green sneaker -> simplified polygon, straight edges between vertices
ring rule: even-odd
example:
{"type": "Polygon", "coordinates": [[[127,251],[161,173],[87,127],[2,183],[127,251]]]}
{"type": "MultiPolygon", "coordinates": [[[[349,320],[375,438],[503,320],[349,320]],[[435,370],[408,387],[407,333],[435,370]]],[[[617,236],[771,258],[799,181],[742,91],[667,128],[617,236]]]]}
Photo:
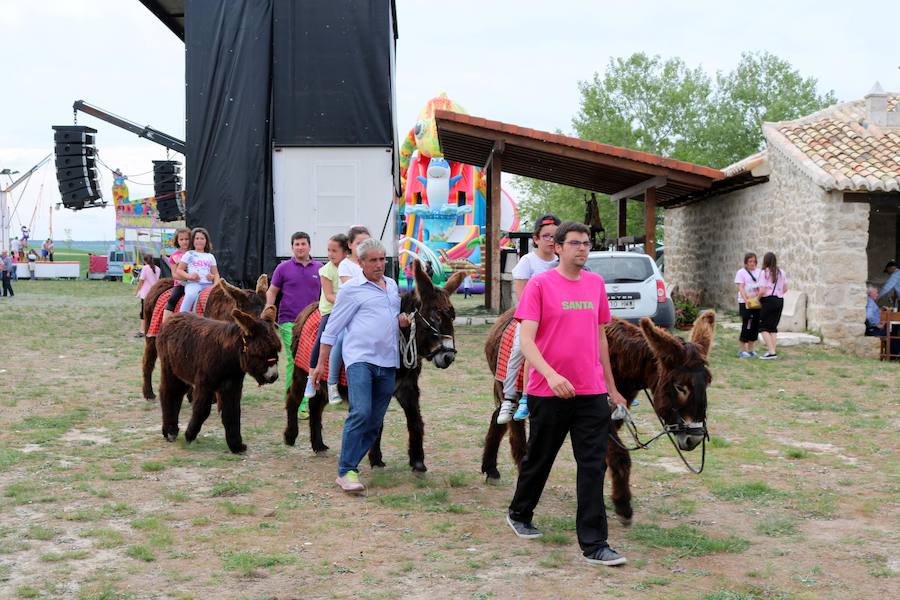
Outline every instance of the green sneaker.
{"type": "Polygon", "coordinates": [[[300,404],[298,411],[298,418],[301,420],[309,420],[309,412],[308,408],[309,402],[309,397],[304,396],[300,404]]]}
{"type": "Polygon", "coordinates": [[[365,487],[359,480],[358,471],[350,470],[345,475],[336,477],[336,482],[342,489],[344,491],[348,493],[359,493],[364,491],[365,487]]]}

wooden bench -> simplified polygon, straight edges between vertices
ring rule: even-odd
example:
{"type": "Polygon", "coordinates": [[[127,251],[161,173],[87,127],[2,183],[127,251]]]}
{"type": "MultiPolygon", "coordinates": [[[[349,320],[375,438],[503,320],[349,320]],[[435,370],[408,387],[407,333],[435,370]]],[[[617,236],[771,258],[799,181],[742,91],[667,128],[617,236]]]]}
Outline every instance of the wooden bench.
{"type": "Polygon", "coordinates": [[[900,346],[900,333],[892,334],[894,326],[900,325],[900,312],[887,310],[881,310],[881,323],[885,325],[885,336],[880,338],[881,342],[880,361],[900,360],[900,347],[896,352],[892,352],[892,341],[896,341],[900,346]]]}

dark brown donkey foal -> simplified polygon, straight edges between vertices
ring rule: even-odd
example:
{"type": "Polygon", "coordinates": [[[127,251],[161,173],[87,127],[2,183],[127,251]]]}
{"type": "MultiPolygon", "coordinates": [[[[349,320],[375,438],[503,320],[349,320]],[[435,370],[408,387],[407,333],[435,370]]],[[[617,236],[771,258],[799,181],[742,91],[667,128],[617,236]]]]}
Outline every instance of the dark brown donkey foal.
{"type": "MultiPolygon", "coordinates": [[[[266,303],[265,296],[268,289],[268,278],[266,274],[261,274],[257,281],[255,290],[246,290],[233,286],[222,279],[210,289],[204,313],[205,317],[226,321],[232,321],[232,310],[236,308],[253,315],[259,315],[266,303]]],[[[154,337],[146,336],[142,365],[143,383],[143,395],[146,400],[151,401],[156,399],[152,384],[152,376],[157,358],[157,348],[154,337]]],[[[165,278],[158,281],[150,290],[145,300],[145,329],[149,332],[156,305],[161,295],[173,287],[173,279],[165,278]]],[[[160,306],[158,313],[165,307],[160,306]]]]}
{"type": "MultiPolygon", "coordinates": [[[[715,312],[706,310],[695,322],[690,341],[685,341],[658,328],[647,318],[642,319],[639,327],[617,318],[605,326],[612,369],[617,388],[630,405],[641,391],[647,388],[652,394],[655,411],[666,425],[686,425],[675,437],[681,451],[692,451],[704,438],[707,407],[707,387],[712,382],[707,360],[715,332],[715,312]]],[[[632,517],[630,482],[631,461],[629,452],[611,439],[607,447],[606,460],[612,482],[612,497],[616,513],[622,522],[629,523],[632,517]]],[[[496,420],[503,394],[501,382],[494,381],[495,407],[485,442],[481,469],[488,481],[501,479],[496,463],[499,445],[507,429],[507,425],[497,425],[496,420]]],[[[502,334],[513,319],[514,308],[501,316],[489,332],[485,347],[485,353],[491,372],[495,372],[502,334]]],[[[513,459],[518,467],[527,450],[524,423],[512,421],[508,425],[513,459]]],[[[623,424],[616,420],[609,434],[621,442],[618,432],[623,424]]]]}
{"type": "Polygon", "coordinates": [[[195,440],[215,401],[220,412],[228,446],[233,453],[245,452],[246,446],[242,441],[240,426],[240,403],[245,374],[249,374],[261,385],[276,382],[278,375],[277,360],[281,345],[275,326],[276,311],[274,307],[268,307],[259,319],[237,309],[232,310],[233,323],[199,317],[190,313],[179,313],[172,316],[156,338],[158,353],[161,365],[160,402],[162,413],[162,434],[169,442],[175,442],[179,433],[178,418],[184,395],[192,386],[192,415],[185,432],[185,439],[189,442],[195,440]]]}

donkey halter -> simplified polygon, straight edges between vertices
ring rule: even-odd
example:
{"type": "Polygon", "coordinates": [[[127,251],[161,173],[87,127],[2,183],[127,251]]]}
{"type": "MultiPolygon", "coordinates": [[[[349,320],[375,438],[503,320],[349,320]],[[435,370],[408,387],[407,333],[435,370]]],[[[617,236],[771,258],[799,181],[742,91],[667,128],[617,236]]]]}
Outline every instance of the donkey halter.
{"type": "Polygon", "coordinates": [[[419,357],[428,360],[433,359],[440,351],[449,352],[455,354],[457,352],[452,345],[453,341],[453,336],[443,334],[423,315],[417,310],[413,310],[410,314],[411,318],[410,321],[409,332],[405,340],[402,330],[400,336],[400,346],[402,363],[405,368],[412,369],[417,365],[419,357]],[[423,324],[441,340],[441,344],[438,348],[427,354],[419,354],[416,339],[416,326],[417,320],[421,320],[423,324]]]}
{"type": "MultiPolygon", "coordinates": [[[[241,337],[242,345],[242,353],[247,355],[248,351],[248,342],[246,336],[242,335],[241,337]]],[[[267,364],[277,364],[277,357],[273,357],[266,360],[267,364]]]]}
{"type": "MultiPolygon", "coordinates": [[[[698,424],[692,423],[687,423],[681,415],[678,406],[671,409],[677,420],[675,424],[666,424],[657,412],[653,398],[645,387],[644,393],[662,427],[660,432],[645,442],[640,440],[636,426],[630,414],[626,412],[623,424],[636,444],[632,448],[627,447],[619,440],[617,435],[609,435],[610,439],[621,448],[626,451],[631,451],[639,449],[645,449],[662,436],[667,436],[687,469],[694,474],[701,474],[705,465],[706,443],[709,439],[709,433],[706,425],[704,405],[704,421],[698,424]],[[702,434],[702,451],[700,468],[695,468],[690,464],[679,447],[675,439],[677,434],[684,434],[695,435],[702,434]]],[[[680,372],[697,374],[706,372],[705,367],[699,367],[691,368],[681,367],[676,369],[680,372]]],[[[670,386],[670,390],[674,392],[674,382],[670,386]]]]}

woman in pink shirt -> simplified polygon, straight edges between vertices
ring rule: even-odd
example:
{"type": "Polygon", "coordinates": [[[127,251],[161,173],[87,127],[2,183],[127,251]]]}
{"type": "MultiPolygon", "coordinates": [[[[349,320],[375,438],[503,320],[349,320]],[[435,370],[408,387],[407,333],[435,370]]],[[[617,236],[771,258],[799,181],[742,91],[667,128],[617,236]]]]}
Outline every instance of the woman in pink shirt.
{"type": "Polygon", "coordinates": [[[144,301],[149,291],[152,287],[160,278],[160,268],[154,264],[154,260],[149,254],[143,254],[142,258],[143,266],[140,273],[137,286],[136,296],[140,298],[141,303],[140,314],[140,331],[134,337],[144,337],[145,333],[144,314],[144,301]]]}
{"type": "Polygon", "coordinates": [[[758,358],[766,360],[777,358],[776,345],[777,335],[777,329],[783,309],[783,298],[788,289],[787,280],[783,271],[778,268],[775,253],[768,252],[764,255],[763,267],[758,279],[758,293],[761,304],[760,325],[759,329],[767,346],[768,351],[758,358]]]}

